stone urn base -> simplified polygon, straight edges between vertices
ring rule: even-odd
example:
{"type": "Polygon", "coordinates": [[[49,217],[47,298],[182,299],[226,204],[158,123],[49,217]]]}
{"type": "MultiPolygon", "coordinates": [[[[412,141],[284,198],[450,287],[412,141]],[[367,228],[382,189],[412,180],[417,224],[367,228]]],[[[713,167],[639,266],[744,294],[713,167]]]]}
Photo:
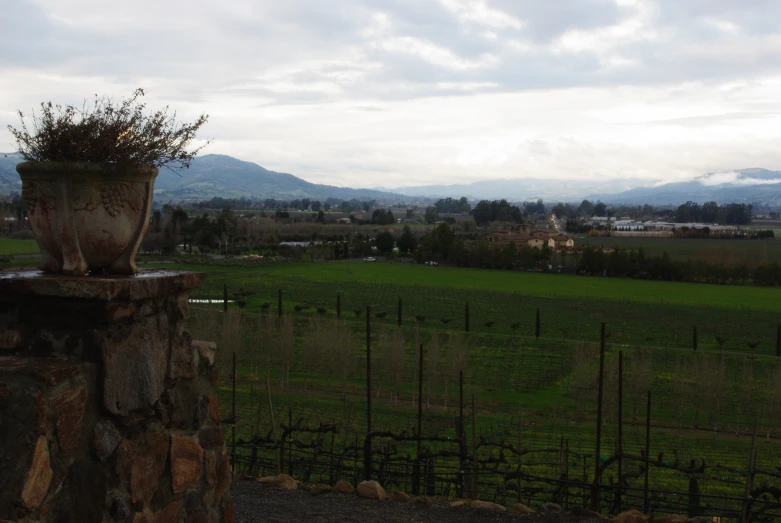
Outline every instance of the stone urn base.
{"type": "Polygon", "coordinates": [[[135,276],[72,277],[32,271],[0,272],[0,522],[37,523],[234,523],[230,486],[232,478],[230,458],[225,443],[216,393],[218,375],[214,343],[194,341],[186,329],[189,291],[202,286],[203,274],[171,271],[141,271],[135,276]]]}
{"type": "Polygon", "coordinates": [[[120,274],[135,274],[137,270],[134,259],[147,227],[152,201],[154,181],[158,173],[157,167],[131,167],[108,164],[67,162],[24,162],[16,166],[23,183],[22,193],[31,225],[42,254],[41,269],[48,272],[76,275],[83,275],[90,271],[120,274]]]}

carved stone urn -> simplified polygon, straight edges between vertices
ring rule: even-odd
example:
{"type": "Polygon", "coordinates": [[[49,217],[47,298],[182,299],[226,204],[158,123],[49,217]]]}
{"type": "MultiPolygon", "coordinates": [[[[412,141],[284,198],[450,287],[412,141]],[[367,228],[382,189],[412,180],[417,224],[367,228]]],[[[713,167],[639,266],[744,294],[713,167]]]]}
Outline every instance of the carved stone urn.
{"type": "Polygon", "coordinates": [[[135,255],[148,225],[155,178],[159,172],[158,168],[150,166],[133,167],[102,163],[54,162],[29,161],[18,164],[16,168],[22,180],[22,193],[31,225],[42,254],[41,270],[72,275],[86,275],[89,271],[128,275],[136,273],[135,255]]]}

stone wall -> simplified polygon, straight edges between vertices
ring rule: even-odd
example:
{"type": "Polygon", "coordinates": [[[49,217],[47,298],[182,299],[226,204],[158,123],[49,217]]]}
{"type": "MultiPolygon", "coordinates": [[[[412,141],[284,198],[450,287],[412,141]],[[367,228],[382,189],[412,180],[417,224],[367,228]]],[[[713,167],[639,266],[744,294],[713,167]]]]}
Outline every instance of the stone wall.
{"type": "Polygon", "coordinates": [[[213,391],[217,378],[213,343],[192,341],[185,327],[189,291],[202,285],[203,274],[168,271],[143,271],[132,277],[67,277],[31,271],[0,273],[0,521],[36,522],[221,523],[234,521],[230,493],[231,469],[220,423],[220,410],[213,391]]]}

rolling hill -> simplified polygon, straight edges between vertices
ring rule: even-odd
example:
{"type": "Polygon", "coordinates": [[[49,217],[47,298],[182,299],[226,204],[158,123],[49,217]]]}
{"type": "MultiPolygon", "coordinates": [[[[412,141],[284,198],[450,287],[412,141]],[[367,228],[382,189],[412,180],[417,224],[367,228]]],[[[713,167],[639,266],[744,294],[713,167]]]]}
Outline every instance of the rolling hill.
{"type": "Polygon", "coordinates": [[[555,201],[564,200],[571,201],[579,199],[588,194],[595,193],[602,193],[621,192],[639,185],[644,180],[628,179],[598,180],[519,178],[517,179],[499,179],[483,180],[466,184],[417,186],[400,187],[392,190],[405,195],[437,198],[446,197],[458,198],[464,196],[471,199],[499,199],[503,198],[509,201],[527,201],[541,198],[547,201],[555,201]]]}
{"type": "MultiPolygon", "coordinates": [[[[607,180],[550,180],[534,178],[483,180],[468,184],[422,186],[393,189],[358,189],[310,183],[291,174],[268,170],[256,164],[224,155],[209,154],[196,158],[189,169],[178,174],[168,169],[162,169],[155,184],[155,199],[159,202],[179,202],[207,200],[214,197],[235,198],[315,199],[322,200],[329,198],[371,200],[393,202],[467,196],[471,199],[493,199],[504,198],[514,202],[542,198],[547,202],[588,200],[609,203],[668,205],[678,205],[687,201],[727,203],[760,203],[772,206],[781,206],[781,172],[758,168],[735,171],[711,173],[683,182],[653,184],[646,180],[621,179],[607,180]]],[[[21,183],[14,166],[22,160],[18,153],[0,153],[0,196],[21,191],[21,183]]]]}
{"type": "Polygon", "coordinates": [[[21,181],[14,167],[23,160],[20,154],[16,153],[0,153],[0,195],[8,195],[14,193],[21,193],[21,181]]]}
{"type": "Polygon", "coordinates": [[[650,187],[640,187],[614,194],[597,194],[587,197],[593,201],[600,200],[606,203],[669,205],[679,205],[688,201],[694,201],[700,203],[711,201],[718,203],[759,203],[771,206],[781,206],[781,172],[758,168],[752,168],[735,171],[710,173],[688,181],[660,184],[650,187]]]}
{"type": "MultiPolygon", "coordinates": [[[[392,201],[410,200],[403,195],[371,189],[357,189],[310,183],[291,174],[270,171],[256,164],[244,161],[229,156],[209,154],[194,159],[189,170],[185,170],[178,174],[168,169],[162,169],[155,183],[155,200],[159,202],[175,201],[179,202],[208,200],[214,197],[235,198],[247,197],[262,198],[289,199],[307,198],[324,200],[328,198],[392,201]]],[[[21,183],[14,166],[23,159],[16,153],[0,153],[0,195],[15,192],[21,192],[21,183]]]]}

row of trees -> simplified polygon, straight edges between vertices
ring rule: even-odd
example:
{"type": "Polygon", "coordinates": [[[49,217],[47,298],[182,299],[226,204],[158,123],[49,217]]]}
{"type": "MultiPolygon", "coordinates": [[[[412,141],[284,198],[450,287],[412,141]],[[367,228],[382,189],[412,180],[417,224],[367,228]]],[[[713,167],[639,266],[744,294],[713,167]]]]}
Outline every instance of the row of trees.
{"type": "Polygon", "coordinates": [[[441,199],[426,209],[425,220],[428,224],[439,222],[439,214],[471,214],[479,227],[493,221],[523,223],[525,215],[543,215],[547,212],[543,200],[523,202],[523,211],[518,205],[514,205],[505,200],[481,200],[473,209],[468,202],[467,198],[463,197],[459,199],[449,198],[441,199]]]}
{"type": "Polygon", "coordinates": [[[272,198],[260,200],[245,198],[237,198],[233,199],[227,198],[215,197],[211,199],[194,204],[197,209],[220,209],[224,208],[241,209],[261,209],[275,211],[310,211],[314,212],[336,210],[342,212],[367,211],[378,204],[375,200],[364,201],[356,199],[344,200],[336,198],[329,198],[323,201],[306,198],[290,200],[280,200],[272,198]]]}
{"type": "Polygon", "coordinates": [[[497,247],[485,241],[480,241],[476,243],[468,243],[461,237],[447,224],[443,223],[420,238],[415,258],[420,262],[431,260],[466,267],[527,270],[543,268],[550,261],[552,252],[547,246],[542,249],[533,248],[527,245],[519,247],[512,243],[504,247],[497,247]]]}
{"type": "Polygon", "coordinates": [[[658,208],[648,204],[640,206],[622,205],[615,205],[608,208],[605,203],[599,202],[595,204],[584,199],[580,206],[576,207],[568,203],[558,203],[552,207],[552,212],[560,219],[574,220],[578,218],[618,216],[639,220],[649,220],[657,218],[666,219],[680,223],[712,223],[724,225],[748,225],[752,222],[753,206],[748,204],[734,203],[719,205],[715,202],[707,202],[701,205],[695,202],[689,201],[674,210],[666,207],[658,208]]]}
{"type": "Polygon", "coordinates": [[[576,268],[579,273],[593,275],[603,275],[644,279],[743,285],[751,283],[761,286],[781,286],[781,266],[776,262],[762,264],[752,268],[745,263],[726,264],[722,263],[713,263],[702,260],[689,260],[681,261],[671,259],[666,252],[659,256],[646,255],[643,249],[624,249],[616,248],[607,253],[600,248],[587,246],[579,254],[576,268]]]}
{"type": "Polygon", "coordinates": [[[511,222],[518,224],[523,223],[523,213],[519,207],[515,205],[511,205],[506,199],[490,201],[483,200],[478,203],[473,210],[472,214],[476,224],[481,227],[492,221],[511,222]]]}
{"type": "Polygon", "coordinates": [[[691,201],[679,206],[675,212],[675,222],[680,223],[698,222],[707,223],[714,223],[722,225],[749,225],[752,221],[753,206],[741,203],[736,203],[724,204],[720,206],[715,202],[707,202],[702,205],[691,201]]]}
{"type": "MultiPolygon", "coordinates": [[[[572,266],[576,272],[586,275],[603,275],[645,279],[710,283],[770,286],[781,286],[781,267],[777,262],[765,263],[751,267],[744,262],[732,263],[718,263],[702,260],[673,261],[667,253],[658,256],[648,255],[641,249],[617,249],[607,252],[600,248],[588,246],[579,251],[555,254],[560,258],[559,262],[572,266]]],[[[540,249],[526,245],[519,247],[513,243],[499,247],[483,241],[468,243],[458,236],[448,224],[443,223],[419,239],[416,255],[418,262],[433,260],[460,266],[512,270],[541,270],[551,263],[554,253],[547,246],[540,249]]]]}
{"type": "MultiPolygon", "coordinates": [[[[602,202],[593,203],[588,200],[583,200],[579,206],[575,206],[571,204],[560,202],[552,207],[552,213],[556,215],[558,219],[565,219],[588,218],[594,216],[603,217],[608,216],[608,209],[606,204],[602,202]]],[[[625,206],[619,206],[623,209],[626,209],[622,216],[630,212],[625,206]]],[[[611,215],[616,215],[615,209],[611,209],[611,215]]],[[[648,206],[644,206],[650,208],[651,213],[654,207],[648,206]]]]}
{"type": "Polygon", "coordinates": [[[466,197],[456,199],[448,197],[437,201],[433,206],[435,212],[442,214],[468,214],[471,210],[471,206],[466,197]]]}
{"type": "Polygon", "coordinates": [[[386,225],[396,224],[396,219],[393,213],[390,209],[376,209],[373,213],[371,219],[371,224],[386,225]]]}

